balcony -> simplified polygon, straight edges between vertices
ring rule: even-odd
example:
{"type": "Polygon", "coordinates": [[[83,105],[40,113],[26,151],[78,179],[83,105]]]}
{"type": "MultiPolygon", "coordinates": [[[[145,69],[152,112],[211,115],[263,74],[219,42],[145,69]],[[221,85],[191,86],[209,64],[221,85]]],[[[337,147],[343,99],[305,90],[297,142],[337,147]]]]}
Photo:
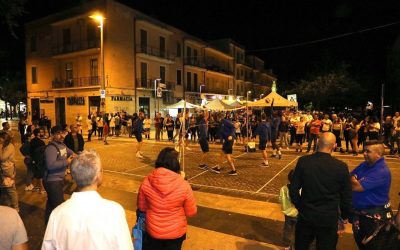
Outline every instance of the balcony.
{"type": "Polygon", "coordinates": [[[55,46],[52,48],[52,52],[53,56],[76,52],[83,51],[91,49],[96,49],[100,48],[100,40],[96,39],[97,40],[91,40],[79,41],[68,44],[58,45],[60,46],[55,46]]]}
{"type": "Polygon", "coordinates": [[[86,77],[72,78],[68,80],[62,80],[56,79],[52,81],[52,88],[55,89],[73,88],[90,87],[100,87],[101,81],[102,78],[98,76],[94,76],[92,77],[86,77]]]}
{"type": "Polygon", "coordinates": [[[201,68],[205,68],[205,65],[203,61],[203,58],[199,57],[193,57],[191,58],[185,58],[184,60],[184,64],[187,65],[201,68]]]}
{"type": "Polygon", "coordinates": [[[233,75],[233,71],[226,68],[222,67],[218,65],[210,64],[206,64],[205,68],[208,70],[224,74],[229,75],[233,75]]]}
{"type": "MultiPolygon", "coordinates": [[[[136,88],[141,89],[151,90],[154,91],[154,79],[147,79],[137,78],[136,81],[136,88]]],[[[175,82],[166,81],[162,81],[160,82],[166,85],[166,91],[174,91],[175,89],[175,82]]]]}
{"type": "Polygon", "coordinates": [[[165,50],[161,50],[158,48],[153,47],[149,46],[145,46],[138,44],[140,45],[136,45],[136,53],[142,53],[146,55],[155,57],[167,60],[168,61],[175,61],[175,55],[170,53],[169,52],[165,50]]]}

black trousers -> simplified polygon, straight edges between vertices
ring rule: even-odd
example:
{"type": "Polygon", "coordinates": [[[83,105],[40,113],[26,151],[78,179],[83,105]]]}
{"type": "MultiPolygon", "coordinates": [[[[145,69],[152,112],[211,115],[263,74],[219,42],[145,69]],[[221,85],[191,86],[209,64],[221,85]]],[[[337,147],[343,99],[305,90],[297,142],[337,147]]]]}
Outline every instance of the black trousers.
{"type": "Polygon", "coordinates": [[[63,189],[64,185],[64,181],[63,180],[61,181],[43,181],[43,184],[45,189],[47,193],[47,200],[45,212],[45,223],[47,224],[48,221],[51,213],[57,206],[64,202],[64,193],[63,189]]]}
{"type": "Polygon", "coordinates": [[[338,239],[337,231],[338,227],[337,228],[337,223],[332,223],[329,225],[322,223],[312,222],[306,221],[303,219],[299,218],[296,225],[295,234],[295,250],[309,250],[309,248],[314,239],[316,240],[316,250],[336,250],[336,247],[338,239]]]}
{"type": "Polygon", "coordinates": [[[186,239],[186,234],[185,234],[179,238],[175,239],[156,239],[152,237],[147,233],[145,233],[143,243],[142,250],[180,250],[182,246],[183,241],[186,239]]]}

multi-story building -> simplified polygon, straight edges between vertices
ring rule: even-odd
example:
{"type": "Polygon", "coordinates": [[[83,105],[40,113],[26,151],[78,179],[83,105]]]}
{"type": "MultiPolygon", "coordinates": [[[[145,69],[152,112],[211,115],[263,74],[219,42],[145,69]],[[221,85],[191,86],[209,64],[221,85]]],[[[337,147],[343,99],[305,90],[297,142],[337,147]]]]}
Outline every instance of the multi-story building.
{"type": "Polygon", "coordinates": [[[265,91],[276,77],[264,70],[264,61],[254,56],[247,56],[244,47],[228,39],[211,42],[205,42],[178,29],[113,0],[99,0],[37,20],[26,24],[26,77],[28,96],[28,117],[35,121],[42,115],[46,115],[56,124],[73,123],[77,114],[84,116],[101,111],[108,113],[124,111],[130,114],[142,110],[151,115],[165,106],[184,98],[194,103],[214,95],[229,96],[245,96],[248,90],[252,90],[255,96],[265,91]],[[90,17],[99,12],[105,17],[100,28],[98,23],[90,17]]]}

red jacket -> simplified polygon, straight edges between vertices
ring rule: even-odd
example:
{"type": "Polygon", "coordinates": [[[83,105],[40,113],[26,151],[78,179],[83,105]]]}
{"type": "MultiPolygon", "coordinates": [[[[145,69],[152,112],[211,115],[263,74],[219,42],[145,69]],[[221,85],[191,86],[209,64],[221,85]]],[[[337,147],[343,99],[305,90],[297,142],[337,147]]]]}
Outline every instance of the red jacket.
{"type": "Polygon", "coordinates": [[[182,176],[168,169],[160,167],[153,170],[144,180],[140,187],[138,197],[138,209],[146,213],[146,230],[153,238],[160,239],[175,239],[184,235],[187,230],[187,221],[186,217],[194,216],[197,212],[197,208],[192,190],[188,182],[183,179],[182,176]]]}

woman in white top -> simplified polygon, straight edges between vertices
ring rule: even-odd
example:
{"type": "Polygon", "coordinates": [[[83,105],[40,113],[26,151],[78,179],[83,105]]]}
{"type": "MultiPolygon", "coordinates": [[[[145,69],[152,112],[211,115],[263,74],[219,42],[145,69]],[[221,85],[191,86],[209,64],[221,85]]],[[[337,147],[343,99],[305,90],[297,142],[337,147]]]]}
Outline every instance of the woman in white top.
{"type": "Polygon", "coordinates": [[[303,140],[305,134],[305,130],[306,124],[305,120],[303,116],[301,116],[299,122],[295,123],[296,133],[296,141],[297,145],[296,148],[296,152],[302,152],[302,148],[303,140]]]}

